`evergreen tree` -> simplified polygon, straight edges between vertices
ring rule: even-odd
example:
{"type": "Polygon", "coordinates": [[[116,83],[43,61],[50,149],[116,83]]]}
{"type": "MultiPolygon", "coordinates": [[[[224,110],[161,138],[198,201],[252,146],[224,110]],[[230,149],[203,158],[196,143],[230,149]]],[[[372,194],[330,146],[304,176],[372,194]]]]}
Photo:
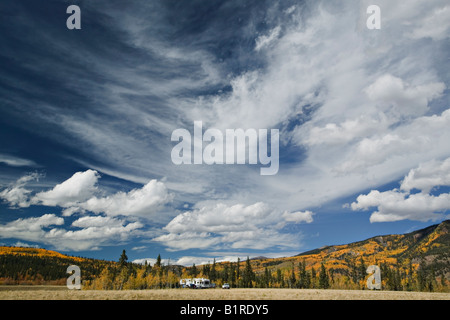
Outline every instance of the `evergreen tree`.
{"type": "Polygon", "coordinates": [[[125,249],[124,249],[119,259],[119,263],[121,267],[126,267],[128,263],[128,257],[127,257],[125,249]]]}
{"type": "Polygon", "coordinates": [[[235,265],[231,262],[230,263],[230,277],[229,275],[230,283],[231,287],[236,287],[236,269],[235,265]]]}
{"type": "Polygon", "coordinates": [[[240,283],[240,259],[239,256],[237,260],[236,271],[236,287],[239,287],[240,283]]]}
{"type": "Polygon", "coordinates": [[[440,278],[440,284],[443,289],[444,287],[445,289],[446,285],[445,275],[443,271],[440,278]]]}
{"type": "Polygon", "coordinates": [[[436,282],[436,278],[435,274],[434,267],[432,266],[429,274],[427,286],[428,291],[432,292],[435,286],[436,282]]]}
{"type": "Polygon", "coordinates": [[[229,281],[230,265],[229,263],[225,263],[221,274],[221,278],[223,283],[228,283],[229,281]]]}
{"type": "Polygon", "coordinates": [[[330,287],[328,275],[327,273],[324,265],[322,262],[319,276],[319,288],[326,289],[330,287]]]}
{"type": "Polygon", "coordinates": [[[304,288],[311,288],[312,286],[312,274],[309,272],[305,272],[305,275],[304,288]]]}
{"type": "Polygon", "coordinates": [[[197,267],[196,266],[194,262],[193,265],[191,269],[190,270],[190,274],[193,278],[197,277],[198,273],[197,267]]]}
{"type": "Polygon", "coordinates": [[[363,257],[361,254],[360,259],[359,276],[359,281],[364,280],[366,276],[366,271],[367,269],[363,259],[363,257]]]}
{"type": "Polygon", "coordinates": [[[202,268],[202,273],[206,278],[210,278],[210,274],[211,270],[209,262],[207,263],[209,264],[204,264],[202,268]]]}
{"type": "Polygon", "coordinates": [[[423,257],[419,263],[419,265],[417,271],[417,283],[418,289],[419,291],[423,291],[426,290],[427,286],[427,275],[424,266],[424,262],[423,257]]]}
{"type": "Polygon", "coordinates": [[[161,257],[159,253],[158,256],[156,260],[156,262],[154,266],[158,268],[162,267],[161,266],[161,257]]]}
{"type": "Polygon", "coordinates": [[[292,269],[291,274],[289,280],[289,287],[291,288],[295,288],[297,284],[295,272],[295,268],[293,264],[292,267],[292,269]]]}
{"type": "Polygon", "coordinates": [[[306,263],[304,259],[303,258],[303,263],[301,262],[299,262],[299,276],[298,287],[301,288],[308,288],[307,284],[307,280],[306,263]]]}
{"type": "Polygon", "coordinates": [[[217,277],[216,265],[216,261],[215,258],[214,258],[209,277],[211,281],[211,282],[216,281],[217,277]]]}
{"type": "Polygon", "coordinates": [[[316,288],[316,272],[313,266],[311,269],[311,286],[312,288],[316,288]]]}
{"type": "Polygon", "coordinates": [[[282,275],[281,273],[281,269],[277,269],[276,274],[276,281],[280,286],[281,288],[283,281],[282,275]]]}
{"type": "Polygon", "coordinates": [[[270,287],[270,273],[267,267],[267,265],[264,270],[264,274],[262,284],[263,287],[268,288],[270,287]]]}
{"type": "Polygon", "coordinates": [[[251,266],[250,260],[248,256],[247,257],[246,264],[244,269],[243,278],[243,283],[244,287],[249,288],[253,287],[252,286],[252,281],[254,280],[255,276],[251,266]]]}

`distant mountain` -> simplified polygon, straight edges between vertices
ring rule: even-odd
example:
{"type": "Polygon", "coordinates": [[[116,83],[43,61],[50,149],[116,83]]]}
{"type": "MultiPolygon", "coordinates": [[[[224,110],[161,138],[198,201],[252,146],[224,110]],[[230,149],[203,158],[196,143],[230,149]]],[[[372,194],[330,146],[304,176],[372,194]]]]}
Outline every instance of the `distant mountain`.
{"type": "Polygon", "coordinates": [[[446,261],[450,273],[450,220],[446,220],[438,224],[405,234],[400,234],[377,236],[361,241],[343,245],[327,246],[299,254],[295,257],[308,258],[317,257],[324,261],[342,261],[348,258],[361,257],[368,262],[388,262],[392,264],[401,264],[410,263],[417,264],[423,260],[425,264],[437,263],[446,261]]]}
{"type": "Polygon", "coordinates": [[[382,235],[349,244],[326,246],[305,252],[292,257],[264,259],[253,261],[255,270],[262,272],[262,268],[269,267],[285,268],[300,263],[305,263],[307,269],[313,269],[318,270],[323,262],[327,269],[337,273],[351,275],[352,271],[363,262],[367,267],[371,264],[393,266],[405,270],[411,267],[416,271],[420,264],[423,269],[432,270],[437,276],[444,275],[446,279],[450,279],[450,220],[405,234],[382,235]]]}

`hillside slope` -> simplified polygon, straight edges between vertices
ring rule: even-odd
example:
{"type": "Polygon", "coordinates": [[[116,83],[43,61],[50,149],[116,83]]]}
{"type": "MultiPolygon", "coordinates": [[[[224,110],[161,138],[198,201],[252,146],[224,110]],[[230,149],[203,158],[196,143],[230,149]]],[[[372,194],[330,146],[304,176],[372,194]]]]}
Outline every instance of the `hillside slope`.
{"type": "Polygon", "coordinates": [[[83,271],[83,278],[90,279],[100,274],[104,267],[115,263],[102,260],[77,257],[65,255],[55,251],[38,248],[10,247],[0,246],[0,284],[65,284],[66,280],[69,275],[66,273],[67,267],[74,264],[80,267],[83,271]]]}
{"type": "Polygon", "coordinates": [[[432,274],[436,277],[443,277],[450,281],[450,219],[437,224],[406,234],[399,234],[376,236],[365,240],[347,244],[326,246],[291,257],[268,259],[252,260],[253,269],[258,273],[263,273],[265,268],[286,270],[294,268],[301,264],[308,270],[318,271],[322,264],[334,274],[338,274],[353,278],[354,282],[365,277],[365,268],[372,264],[384,267],[384,273],[394,268],[405,277],[414,272],[422,271],[428,274],[432,274]]]}

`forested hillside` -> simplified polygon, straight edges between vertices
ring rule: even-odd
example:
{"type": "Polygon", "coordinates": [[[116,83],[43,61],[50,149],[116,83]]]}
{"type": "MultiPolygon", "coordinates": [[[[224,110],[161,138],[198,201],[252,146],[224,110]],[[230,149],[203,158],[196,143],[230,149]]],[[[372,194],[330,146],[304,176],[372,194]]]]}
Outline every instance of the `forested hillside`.
{"type": "Polygon", "coordinates": [[[96,259],[91,259],[64,255],[55,251],[37,248],[9,247],[0,247],[0,284],[66,284],[66,280],[69,275],[66,273],[68,265],[78,265],[83,271],[83,278],[87,280],[95,278],[105,267],[116,264],[113,262],[96,259]]]}

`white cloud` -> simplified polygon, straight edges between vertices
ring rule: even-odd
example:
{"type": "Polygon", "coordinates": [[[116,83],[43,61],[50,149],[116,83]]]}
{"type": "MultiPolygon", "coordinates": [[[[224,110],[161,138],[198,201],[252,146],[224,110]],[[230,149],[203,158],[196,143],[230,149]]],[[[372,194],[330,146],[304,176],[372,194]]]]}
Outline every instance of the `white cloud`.
{"type": "Polygon", "coordinates": [[[46,236],[46,238],[51,238],[55,237],[59,239],[63,239],[77,242],[82,241],[88,241],[91,246],[95,244],[97,246],[105,243],[111,243],[115,240],[125,241],[132,235],[134,231],[143,227],[143,225],[139,222],[126,223],[125,221],[120,219],[107,217],[99,217],[101,216],[93,217],[89,216],[87,217],[83,217],[73,222],[72,227],[81,228],[76,230],[70,230],[52,229],[46,236]]]}
{"type": "Polygon", "coordinates": [[[39,245],[35,244],[34,245],[32,244],[26,243],[19,241],[17,242],[16,243],[12,245],[16,247],[33,248],[39,248],[39,245]]]}
{"type": "Polygon", "coordinates": [[[409,123],[404,124],[384,133],[367,138],[365,138],[354,145],[344,161],[335,169],[339,172],[347,173],[355,170],[366,170],[371,167],[383,164],[387,166],[397,159],[415,159],[419,163],[430,158],[446,156],[449,152],[446,147],[448,139],[450,139],[450,110],[446,110],[440,115],[427,116],[419,117],[409,123]]]}
{"type": "Polygon", "coordinates": [[[282,217],[283,217],[285,221],[298,223],[303,222],[309,223],[313,222],[313,217],[314,213],[310,211],[306,211],[288,212],[287,211],[283,213],[282,217]]]}
{"type": "Polygon", "coordinates": [[[438,195],[429,194],[433,187],[440,186],[450,186],[450,180],[448,176],[448,171],[450,163],[450,158],[443,161],[431,161],[411,170],[401,183],[401,188],[382,192],[377,190],[373,190],[366,195],[359,195],[356,200],[351,205],[352,210],[367,210],[377,206],[377,211],[373,212],[370,217],[370,222],[376,222],[397,221],[406,219],[423,221],[434,220],[443,217],[446,211],[450,210],[450,193],[442,193],[438,195]],[[421,193],[409,193],[413,189],[420,189],[421,193]]]}
{"type": "MultiPolygon", "coordinates": [[[[182,256],[178,258],[174,259],[161,259],[162,264],[167,265],[167,264],[174,265],[191,266],[194,264],[197,266],[207,265],[207,264],[211,265],[215,259],[216,263],[223,262],[237,262],[239,258],[241,262],[246,260],[247,256],[251,258],[258,256],[264,256],[268,258],[272,258],[287,257],[292,256],[299,253],[296,251],[284,252],[278,251],[271,253],[265,252],[260,254],[254,252],[250,253],[236,252],[232,252],[205,252],[206,256],[182,256]]],[[[145,264],[145,260],[149,264],[154,265],[156,261],[156,258],[141,258],[133,260],[133,263],[145,264]]]]}
{"type": "Polygon", "coordinates": [[[372,117],[365,115],[361,115],[354,119],[347,119],[340,123],[328,123],[322,127],[312,127],[309,131],[307,136],[304,141],[306,144],[311,146],[315,145],[324,144],[333,145],[346,144],[356,139],[360,139],[364,137],[370,136],[387,128],[389,124],[384,114],[380,113],[377,117],[372,117]]]}
{"type": "Polygon", "coordinates": [[[155,213],[165,204],[171,201],[172,197],[163,183],[156,180],[151,180],[141,188],[132,190],[128,192],[118,192],[112,195],[100,198],[95,197],[95,196],[84,202],[79,204],[80,207],[86,210],[96,213],[104,213],[110,216],[116,216],[120,215],[150,218],[154,217],[155,213]]]}
{"type": "Polygon", "coordinates": [[[43,229],[49,227],[53,225],[64,225],[64,219],[57,216],[53,214],[45,214],[40,217],[33,217],[29,218],[19,219],[9,222],[4,225],[0,225],[0,236],[3,238],[14,238],[22,240],[40,242],[41,243],[47,232],[43,229]]]}
{"type": "Polygon", "coordinates": [[[440,186],[450,186],[450,158],[443,161],[439,161],[433,160],[419,165],[419,167],[414,169],[410,170],[407,176],[403,180],[401,184],[401,190],[409,192],[413,189],[418,189],[425,193],[429,193],[432,188],[440,186]]]}
{"type": "Polygon", "coordinates": [[[313,213],[309,211],[301,212],[280,212],[261,202],[250,205],[239,204],[231,205],[220,203],[211,203],[178,215],[163,228],[169,233],[162,235],[152,240],[165,244],[172,250],[182,250],[194,248],[212,249],[217,246],[221,247],[262,249],[279,246],[286,247],[299,247],[299,239],[292,235],[285,234],[280,231],[288,222],[304,222],[311,223],[313,213]]]}
{"type": "Polygon", "coordinates": [[[450,193],[444,193],[437,196],[421,193],[413,194],[409,194],[395,190],[383,192],[375,190],[366,195],[360,195],[355,202],[350,205],[353,210],[366,210],[372,207],[377,207],[378,211],[373,212],[370,217],[370,222],[383,222],[405,220],[405,219],[423,221],[436,220],[443,217],[443,212],[450,209],[450,193]]]}
{"type": "Polygon", "coordinates": [[[168,191],[164,183],[156,180],[151,180],[141,188],[132,189],[128,192],[124,192],[120,191],[116,193],[102,197],[98,197],[93,194],[99,191],[97,183],[100,176],[97,171],[89,169],[83,172],[77,172],[70,178],[52,188],[51,190],[38,192],[33,196],[31,196],[32,191],[24,188],[24,185],[31,180],[40,178],[38,174],[32,174],[22,177],[11,187],[7,188],[0,193],[0,197],[6,201],[12,206],[25,207],[32,205],[43,205],[53,207],[58,206],[64,208],[62,216],[70,216],[76,213],[84,213],[88,211],[99,214],[103,213],[110,216],[117,216],[119,215],[137,217],[144,217],[149,219],[156,218],[156,214],[161,207],[171,201],[173,197],[168,191]]]}
{"type": "Polygon", "coordinates": [[[24,188],[25,185],[31,181],[40,179],[41,175],[37,173],[30,173],[20,178],[11,186],[7,188],[0,192],[0,198],[7,202],[10,206],[15,207],[22,207],[22,208],[30,206],[29,196],[32,191],[24,188]]]}
{"type": "MultiPolygon", "coordinates": [[[[194,264],[197,266],[210,263],[211,264],[214,258],[208,257],[183,256],[183,257],[176,259],[161,259],[161,264],[164,265],[174,265],[191,266],[194,264]]],[[[156,258],[140,258],[132,261],[134,263],[141,264],[145,264],[145,262],[150,265],[154,266],[157,260],[156,258]]],[[[217,258],[216,261],[218,261],[217,258]]]]}
{"type": "Polygon", "coordinates": [[[66,217],[71,216],[76,213],[84,213],[85,211],[86,210],[73,206],[75,207],[71,207],[65,208],[62,212],[62,216],[66,217]]]}
{"type": "Polygon", "coordinates": [[[155,236],[151,229],[143,230],[144,225],[138,219],[143,217],[154,221],[162,218],[156,214],[160,208],[173,198],[165,187],[164,183],[152,180],[141,188],[134,189],[128,192],[118,192],[108,196],[98,198],[92,194],[99,191],[97,185],[99,174],[93,170],[88,170],[84,172],[78,172],[68,179],[47,191],[41,191],[32,196],[32,191],[23,187],[32,180],[36,180],[41,176],[35,173],[24,176],[16,181],[13,185],[0,193],[0,197],[6,201],[12,206],[25,207],[32,205],[44,205],[50,207],[62,207],[62,217],[72,216],[76,213],[85,215],[73,221],[70,227],[51,228],[52,225],[64,225],[64,219],[53,214],[47,214],[37,218],[19,219],[0,226],[1,237],[33,241],[51,245],[60,250],[92,250],[115,243],[125,242],[136,236],[141,236],[148,239],[155,236]],[[129,222],[115,216],[123,216],[133,221],[129,222]],[[97,216],[85,216],[90,212],[98,214],[97,216]]]}
{"type": "MultiPolygon", "coordinates": [[[[262,35],[258,37],[255,41],[256,41],[255,50],[258,51],[264,47],[270,45],[279,35],[282,27],[278,26],[273,29],[272,29],[268,35],[262,35]]],[[[292,9],[291,13],[293,11],[292,9]]]]}
{"type": "Polygon", "coordinates": [[[68,207],[80,202],[85,201],[90,198],[97,189],[97,184],[99,176],[97,171],[90,169],[84,172],[76,172],[72,177],[57,185],[52,190],[37,193],[32,200],[33,203],[49,206],[55,206],[68,207]]]}
{"type": "Polygon", "coordinates": [[[30,167],[36,167],[37,165],[34,161],[26,159],[8,155],[2,154],[0,154],[0,163],[4,163],[10,166],[17,167],[25,166],[30,167]]]}
{"type": "Polygon", "coordinates": [[[159,236],[153,239],[155,241],[161,243],[168,248],[167,250],[171,251],[175,251],[193,249],[210,249],[220,244],[220,237],[215,237],[211,234],[206,232],[189,232],[187,231],[179,234],[170,233],[159,236]]]}
{"type": "Polygon", "coordinates": [[[378,106],[388,115],[393,116],[397,119],[402,116],[422,116],[428,109],[428,102],[441,95],[446,87],[444,83],[440,82],[414,86],[405,84],[403,80],[390,74],[385,74],[378,78],[375,82],[366,88],[365,90],[370,100],[384,105],[378,106]]]}
{"type": "Polygon", "coordinates": [[[13,238],[27,241],[31,241],[53,246],[58,250],[74,250],[74,251],[99,249],[102,246],[126,242],[134,236],[138,236],[142,234],[141,229],[144,226],[138,222],[127,223],[126,221],[115,218],[95,216],[95,217],[88,216],[80,218],[72,223],[73,230],[68,230],[63,227],[64,223],[64,219],[53,214],[46,214],[40,217],[35,217],[15,220],[0,226],[0,237],[5,238],[13,238]]]}
{"type": "Polygon", "coordinates": [[[446,6],[435,8],[431,8],[432,12],[428,14],[424,14],[422,20],[416,22],[413,28],[413,31],[408,34],[409,38],[416,39],[426,38],[428,37],[434,40],[443,40],[448,38],[450,33],[450,24],[449,20],[450,12],[450,6],[446,5],[446,6]]]}

